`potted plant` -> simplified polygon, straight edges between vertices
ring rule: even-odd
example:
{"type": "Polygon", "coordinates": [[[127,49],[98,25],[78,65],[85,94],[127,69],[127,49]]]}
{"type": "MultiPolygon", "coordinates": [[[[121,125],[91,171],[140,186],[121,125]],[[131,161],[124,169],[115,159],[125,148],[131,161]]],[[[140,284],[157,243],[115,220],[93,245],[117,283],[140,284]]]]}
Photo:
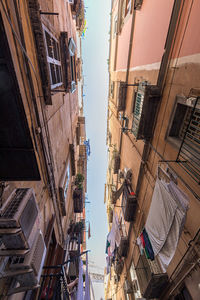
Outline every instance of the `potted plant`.
{"type": "Polygon", "coordinates": [[[82,189],[83,186],[82,186],[84,179],[84,175],[83,175],[80,173],[79,172],[76,176],[75,181],[75,185],[76,185],[78,189],[82,189]]]}

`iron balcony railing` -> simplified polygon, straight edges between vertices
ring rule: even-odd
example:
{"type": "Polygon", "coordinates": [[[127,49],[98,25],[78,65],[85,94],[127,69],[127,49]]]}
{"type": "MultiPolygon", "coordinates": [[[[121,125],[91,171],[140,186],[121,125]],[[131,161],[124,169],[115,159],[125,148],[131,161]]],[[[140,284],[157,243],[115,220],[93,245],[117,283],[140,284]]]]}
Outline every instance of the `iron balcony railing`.
{"type": "Polygon", "coordinates": [[[44,266],[43,269],[46,274],[42,274],[41,277],[40,287],[38,293],[37,300],[49,299],[56,300],[69,300],[71,299],[67,284],[67,278],[66,269],[65,267],[70,263],[76,261],[78,262],[81,256],[89,251],[87,250],[71,258],[59,265],[53,266],[44,266]]]}
{"type": "Polygon", "coordinates": [[[175,161],[179,162],[181,167],[199,184],[200,184],[200,108],[199,110],[200,104],[200,97],[197,97],[193,108],[191,112],[190,118],[187,127],[185,131],[179,151],[177,156],[177,160],[175,161]]]}

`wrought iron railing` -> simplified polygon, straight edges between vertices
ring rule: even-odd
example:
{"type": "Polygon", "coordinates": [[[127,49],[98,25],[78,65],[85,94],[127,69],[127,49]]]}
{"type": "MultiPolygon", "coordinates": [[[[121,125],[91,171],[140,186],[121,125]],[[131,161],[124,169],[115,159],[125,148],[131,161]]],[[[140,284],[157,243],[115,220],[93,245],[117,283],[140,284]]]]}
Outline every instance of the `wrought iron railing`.
{"type": "Polygon", "coordinates": [[[57,272],[55,273],[46,274],[41,276],[42,278],[38,297],[37,298],[38,300],[45,299],[60,300],[62,299],[69,300],[70,298],[67,286],[67,281],[64,266],[62,265],[60,266],[56,266],[44,267],[44,269],[48,269],[49,268],[53,270],[57,270],[57,272]]]}
{"type": "Polygon", "coordinates": [[[177,160],[175,161],[179,162],[181,167],[199,184],[200,184],[200,108],[199,110],[200,104],[200,97],[197,97],[193,108],[191,112],[190,118],[187,127],[185,131],[179,151],[177,156],[177,160]]]}
{"type": "Polygon", "coordinates": [[[88,250],[87,250],[74,257],[71,258],[59,265],[53,266],[43,266],[44,274],[41,275],[41,279],[40,286],[38,293],[37,300],[45,300],[49,299],[56,300],[70,300],[70,294],[68,290],[67,279],[66,269],[66,265],[75,261],[79,261],[80,257],[84,254],[88,252],[88,250]]]}

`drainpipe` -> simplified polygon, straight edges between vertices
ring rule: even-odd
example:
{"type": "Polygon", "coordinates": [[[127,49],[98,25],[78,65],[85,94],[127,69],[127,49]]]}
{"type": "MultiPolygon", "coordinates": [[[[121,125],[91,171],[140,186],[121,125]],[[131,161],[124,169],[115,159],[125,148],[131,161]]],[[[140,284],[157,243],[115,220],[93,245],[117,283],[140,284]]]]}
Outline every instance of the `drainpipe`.
{"type": "MultiPolygon", "coordinates": [[[[127,64],[126,75],[125,83],[128,84],[129,72],[130,66],[131,56],[133,41],[133,37],[135,26],[135,21],[136,11],[134,8],[133,10],[132,18],[131,29],[129,43],[129,48],[127,64]]],[[[119,153],[120,154],[121,154],[122,142],[123,136],[123,132],[121,132],[120,140],[119,153]]],[[[123,111],[123,117],[125,117],[125,113],[123,111]]]]}
{"type": "MultiPolygon", "coordinates": [[[[132,18],[131,29],[129,43],[129,49],[127,63],[126,76],[125,83],[128,84],[129,72],[130,68],[131,56],[133,42],[133,38],[135,26],[136,10],[133,8],[132,18]]],[[[121,130],[120,142],[119,149],[119,154],[121,154],[122,145],[123,133],[121,130]]],[[[133,227],[133,222],[130,222],[130,225],[128,231],[128,240],[130,240],[131,231],[133,227]]],[[[140,174],[142,171],[143,167],[141,167],[140,166],[140,171],[139,175],[141,178],[140,174]]],[[[145,152],[143,151],[142,161],[143,161],[143,157],[145,152]]],[[[125,113],[123,111],[123,117],[125,117],[125,113]]],[[[137,186],[139,186],[138,183],[137,186]]],[[[126,268],[127,270],[127,265],[126,268]]],[[[142,164],[140,165],[142,166],[142,164]]]]}

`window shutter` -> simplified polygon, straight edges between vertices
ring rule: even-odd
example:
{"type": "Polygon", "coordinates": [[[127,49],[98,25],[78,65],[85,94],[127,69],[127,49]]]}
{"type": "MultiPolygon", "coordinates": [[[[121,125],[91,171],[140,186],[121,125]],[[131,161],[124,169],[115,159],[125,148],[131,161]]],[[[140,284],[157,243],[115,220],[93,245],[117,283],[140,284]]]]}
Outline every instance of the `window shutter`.
{"type": "Polygon", "coordinates": [[[61,32],[60,42],[61,52],[61,59],[63,70],[64,80],[63,78],[65,90],[68,92],[71,90],[71,77],[70,62],[70,58],[68,44],[68,33],[66,32],[61,32]]]}
{"type": "Polygon", "coordinates": [[[35,40],[35,43],[37,51],[37,57],[39,65],[41,79],[42,83],[42,87],[44,96],[45,103],[50,105],[52,104],[51,93],[51,84],[50,80],[49,71],[47,60],[47,56],[45,46],[43,31],[41,20],[40,11],[40,7],[38,1],[39,0],[28,0],[27,2],[28,4],[29,14],[31,22],[33,32],[35,40]]]}

